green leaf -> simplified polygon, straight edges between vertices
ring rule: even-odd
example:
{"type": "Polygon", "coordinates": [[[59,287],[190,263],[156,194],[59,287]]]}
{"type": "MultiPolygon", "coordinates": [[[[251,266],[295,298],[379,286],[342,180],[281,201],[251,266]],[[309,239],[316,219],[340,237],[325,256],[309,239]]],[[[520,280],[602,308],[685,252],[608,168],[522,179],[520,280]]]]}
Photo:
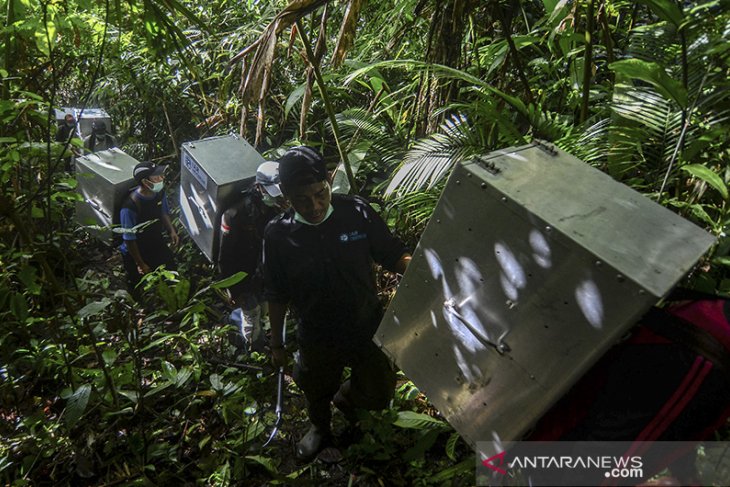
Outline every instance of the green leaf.
{"type": "Polygon", "coordinates": [[[624,59],[626,60],[617,61],[609,65],[609,69],[632,79],[637,79],[650,84],[659,91],[662,95],[668,99],[674,100],[681,107],[686,109],[687,103],[687,92],[680,82],[671,78],[663,67],[654,62],[649,62],[638,59],[624,59]]]}
{"type": "Polygon", "coordinates": [[[459,475],[469,472],[473,472],[475,461],[473,456],[465,460],[458,464],[448,468],[428,478],[432,485],[438,485],[459,475]]]}
{"type": "Polygon", "coordinates": [[[688,206],[693,216],[698,219],[706,223],[711,226],[716,225],[713,219],[700,204],[693,204],[688,206]]]}
{"type": "Polygon", "coordinates": [[[139,396],[137,391],[119,390],[118,389],[118,393],[124,397],[125,397],[135,404],[138,402],[138,398],[139,396]]]}
{"type": "Polygon", "coordinates": [[[184,307],[188,300],[190,291],[190,281],[186,279],[181,279],[175,287],[175,292],[177,307],[180,308],[184,307]]]}
{"type": "Polygon", "coordinates": [[[109,349],[108,349],[104,351],[103,350],[102,355],[103,359],[106,365],[112,365],[116,360],[118,355],[117,355],[116,351],[109,349]]]}
{"type": "Polygon", "coordinates": [[[438,429],[432,429],[424,432],[415,444],[406,451],[403,455],[403,460],[410,462],[416,460],[423,458],[427,450],[431,448],[435,442],[439,434],[438,429]]]}
{"type": "Polygon", "coordinates": [[[177,377],[177,370],[175,366],[169,362],[164,359],[161,364],[162,369],[164,375],[166,379],[172,382],[175,382],[177,377]]]}
{"type": "Polygon", "coordinates": [[[725,256],[721,257],[717,257],[713,259],[712,258],[712,263],[730,267],[730,257],[728,256],[725,256]]]}
{"type": "Polygon", "coordinates": [[[444,421],[432,417],[425,414],[419,413],[412,411],[398,411],[398,417],[393,424],[402,428],[421,429],[442,428],[446,425],[444,421]]]}
{"type": "Polygon", "coordinates": [[[36,295],[40,295],[41,287],[37,280],[37,271],[35,267],[29,265],[25,265],[21,270],[17,275],[17,276],[30,293],[36,295]]]}
{"type": "Polygon", "coordinates": [[[304,94],[306,87],[306,82],[298,86],[291,92],[286,101],[284,113],[284,117],[287,118],[291,110],[302,98],[304,94]]]}
{"type": "Polygon", "coordinates": [[[255,439],[263,433],[266,429],[264,423],[255,419],[253,422],[247,423],[245,432],[244,437],[244,442],[249,443],[255,439]]]}
{"type": "Polygon", "coordinates": [[[172,313],[177,310],[177,301],[176,296],[174,292],[168,284],[164,282],[158,282],[157,287],[157,291],[158,295],[162,298],[166,305],[167,310],[172,313]]]}
{"type": "Polygon", "coordinates": [[[455,449],[459,439],[461,438],[458,432],[453,432],[447,441],[445,450],[447,457],[453,461],[456,461],[455,449]]]}
{"type": "Polygon", "coordinates": [[[85,411],[90,396],[91,386],[87,384],[83,384],[67,399],[67,404],[65,410],[65,420],[69,428],[73,427],[79,420],[85,411]]]}
{"type": "Polygon", "coordinates": [[[189,367],[182,367],[177,374],[174,382],[177,387],[182,387],[189,380],[193,373],[193,370],[189,367]]]}
{"type": "Polygon", "coordinates": [[[105,298],[100,301],[96,301],[88,304],[78,311],[78,317],[82,319],[99,314],[101,312],[111,304],[111,299],[105,298]]]}
{"type": "Polygon", "coordinates": [[[546,10],[546,12],[550,12],[548,23],[552,23],[555,19],[565,8],[568,4],[568,0],[543,0],[543,4],[546,10]]]}
{"type": "Polygon", "coordinates": [[[239,282],[247,276],[247,273],[242,271],[236,273],[229,277],[213,283],[210,286],[210,288],[215,289],[227,288],[239,282]]]}
{"type": "Polygon", "coordinates": [[[164,343],[174,338],[179,338],[181,334],[174,334],[165,334],[158,338],[153,341],[144,347],[143,347],[141,351],[144,352],[150,349],[158,346],[163,343],[164,343]]]}
{"type": "Polygon", "coordinates": [[[272,459],[268,457],[266,457],[259,455],[247,455],[245,458],[253,461],[265,467],[270,473],[274,474],[278,473],[275,465],[272,459]]]}
{"type": "Polygon", "coordinates": [[[705,182],[718,191],[726,201],[729,197],[727,185],[719,175],[705,166],[700,164],[691,164],[680,167],[680,168],[693,176],[705,182]]]}
{"type": "Polygon", "coordinates": [[[40,23],[38,25],[38,30],[36,30],[35,35],[36,45],[39,51],[40,51],[47,56],[50,55],[50,50],[55,41],[56,29],[55,24],[49,21],[45,25],[40,23]]]}
{"type": "Polygon", "coordinates": [[[144,397],[147,398],[151,397],[163,391],[172,385],[172,383],[168,381],[167,381],[160,384],[157,384],[152,387],[149,391],[144,394],[144,397]]]}
{"type": "Polygon", "coordinates": [[[671,0],[639,0],[639,2],[648,6],[657,15],[664,20],[670,22],[678,27],[681,25],[684,19],[682,12],[675,1],[671,0]]]}
{"type": "Polygon", "coordinates": [[[219,391],[223,389],[223,384],[218,374],[211,374],[209,378],[211,385],[212,389],[216,391],[219,391]]]}
{"type": "Polygon", "coordinates": [[[25,297],[22,294],[16,293],[11,296],[10,301],[10,307],[13,314],[20,322],[25,322],[28,317],[28,304],[25,297]]]}

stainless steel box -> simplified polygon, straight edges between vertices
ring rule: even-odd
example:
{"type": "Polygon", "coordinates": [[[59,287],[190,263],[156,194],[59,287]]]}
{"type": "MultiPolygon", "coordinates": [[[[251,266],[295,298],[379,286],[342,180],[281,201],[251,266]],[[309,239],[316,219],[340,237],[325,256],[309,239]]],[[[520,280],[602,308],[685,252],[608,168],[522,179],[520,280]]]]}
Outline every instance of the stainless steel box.
{"type": "Polygon", "coordinates": [[[611,345],[615,344],[649,307],[667,293],[688,271],[714,242],[714,238],[698,227],[569,154],[545,145],[529,145],[488,154],[455,167],[397,292],[375,336],[375,340],[474,448],[477,441],[517,441],[611,345]]]}
{"type": "Polygon", "coordinates": [[[244,140],[234,135],[209,138],[183,144],[181,154],[181,182],[180,195],[181,221],[197,245],[211,262],[215,262],[217,258],[221,218],[224,211],[235,201],[242,190],[254,181],[257,167],[264,162],[264,158],[244,140]]]}
{"type": "Polygon", "coordinates": [[[119,149],[115,148],[93,153],[75,159],[77,190],[84,200],[76,203],[76,219],[79,224],[106,227],[102,229],[90,229],[91,233],[98,238],[110,240],[111,236],[110,226],[119,224],[119,212],[126,196],[132,187],[136,185],[133,175],[133,167],[140,162],[119,149]]]}

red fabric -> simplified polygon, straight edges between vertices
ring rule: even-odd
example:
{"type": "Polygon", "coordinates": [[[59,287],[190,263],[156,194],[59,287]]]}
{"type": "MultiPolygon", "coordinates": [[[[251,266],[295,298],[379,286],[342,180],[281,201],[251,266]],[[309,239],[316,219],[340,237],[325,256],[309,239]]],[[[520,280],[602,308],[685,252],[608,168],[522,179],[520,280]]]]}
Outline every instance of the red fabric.
{"type": "Polygon", "coordinates": [[[730,352],[730,324],[725,314],[724,308],[726,303],[725,299],[715,299],[711,300],[685,301],[667,307],[667,311],[707,331],[730,352]]]}

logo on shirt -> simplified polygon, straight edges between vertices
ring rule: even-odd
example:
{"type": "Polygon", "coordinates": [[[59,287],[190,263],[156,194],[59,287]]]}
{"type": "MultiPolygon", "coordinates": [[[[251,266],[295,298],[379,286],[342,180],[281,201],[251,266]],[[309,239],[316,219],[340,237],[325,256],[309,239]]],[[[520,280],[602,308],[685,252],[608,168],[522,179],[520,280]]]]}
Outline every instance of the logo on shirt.
{"type": "Polygon", "coordinates": [[[352,242],[365,239],[367,238],[367,235],[358,231],[352,231],[354,232],[343,233],[339,236],[339,240],[344,243],[348,242],[352,242]]]}

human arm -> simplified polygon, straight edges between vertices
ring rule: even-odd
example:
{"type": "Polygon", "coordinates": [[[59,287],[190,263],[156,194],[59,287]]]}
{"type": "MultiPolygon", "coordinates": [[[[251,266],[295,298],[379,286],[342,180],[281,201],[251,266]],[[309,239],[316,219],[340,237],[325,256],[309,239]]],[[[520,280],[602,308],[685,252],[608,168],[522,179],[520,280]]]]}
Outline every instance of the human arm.
{"type": "Polygon", "coordinates": [[[169,204],[167,198],[166,193],[162,198],[162,213],[161,220],[167,232],[170,237],[173,247],[177,247],[179,243],[179,237],[172,223],[170,216],[169,204]]]}
{"type": "Polygon", "coordinates": [[[411,254],[404,245],[390,230],[385,222],[366,200],[356,197],[355,202],[358,207],[358,213],[363,216],[372,258],[388,270],[402,274],[404,273],[411,259],[411,254]]]}
{"type": "Polygon", "coordinates": [[[151,272],[151,268],[144,261],[139,250],[136,240],[127,240],[126,243],[127,247],[137,266],[141,274],[146,274],[151,272]]]}
{"type": "Polygon", "coordinates": [[[179,243],[179,237],[170,219],[169,215],[162,213],[161,220],[167,231],[170,237],[173,247],[177,247],[179,243]]]}

